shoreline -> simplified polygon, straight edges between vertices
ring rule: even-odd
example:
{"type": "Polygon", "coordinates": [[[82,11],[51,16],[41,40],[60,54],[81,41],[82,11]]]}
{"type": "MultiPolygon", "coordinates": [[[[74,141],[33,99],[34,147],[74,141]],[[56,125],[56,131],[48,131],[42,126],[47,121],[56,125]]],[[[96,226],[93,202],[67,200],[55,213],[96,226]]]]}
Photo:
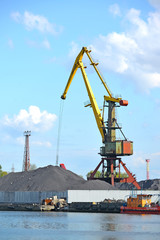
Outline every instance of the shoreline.
{"type": "Polygon", "coordinates": [[[9,203],[11,204],[1,203],[0,206],[0,211],[46,211],[65,212],[87,212],[92,213],[90,212],[97,213],[120,213],[120,207],[125,203],[110,203],[102,202],[98,203],[90,202],[84,203],[86,202],[76,202],[69,204],[64,208],[55,208],[55,207],[50,205],[32,204],[15,204],[9,203]]]}

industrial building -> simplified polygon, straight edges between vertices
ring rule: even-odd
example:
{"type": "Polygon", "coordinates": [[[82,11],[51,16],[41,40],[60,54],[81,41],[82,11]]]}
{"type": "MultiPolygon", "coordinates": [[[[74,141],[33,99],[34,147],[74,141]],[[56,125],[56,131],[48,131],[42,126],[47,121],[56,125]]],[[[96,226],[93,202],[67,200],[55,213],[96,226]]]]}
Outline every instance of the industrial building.
{"type": "MultiPolygon", "coordinates": [[[[68,191],[58,192],[37,192],[31,192],[27,191],[23,192],[17,191],[19,192],[10,192],[0,191],[0,204],[3,203],[9,204],[10,203],[15,204],[19,203],[20,204],[26,204],[41,203],[42,200],[48,198],[55,196],[59,198],[65,198],[67,202],[67,203],[78,202],[101,202],[105,200],[106,199],[117,200],[121,199],[126,200],[128,196],[132,194],[132,191],[128,190],[66,190],[68,191]]],[[[160,191],[146,190],[142,191],[137,189],[136,194],[141,194],[143,191],[143,194],[149,194],[153,195],[153,201],[155,201],[157,197],[158,193],[160,196],[160,191]]]]}

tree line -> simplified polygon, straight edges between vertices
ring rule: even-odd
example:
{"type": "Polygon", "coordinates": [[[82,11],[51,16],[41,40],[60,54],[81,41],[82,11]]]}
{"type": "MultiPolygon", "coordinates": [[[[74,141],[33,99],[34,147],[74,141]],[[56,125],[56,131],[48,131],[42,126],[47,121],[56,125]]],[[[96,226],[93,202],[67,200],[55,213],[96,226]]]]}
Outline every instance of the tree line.
{"type": "Polygon", "coordinates": [[[0,177],[2,177],[8,174],[7,173],[7,172],[2,170],[2,166],[0,164],[0,177]]]}
{"type": "MultiPolygon", "coordinates": [[[[127,178],[128,177],[127,173],[123,172],[121,173],[120,174],[120,178],[127,178]]],[[[101,172],[99,171],[97,171],[94,177],[95,178],[101,178],[101,172]]],[[[89,171],[91,172],[88,172],[86,176],[87,176],[88,179],[91,175],[93,171],[89,171]]],[[[119,177],[119,173],[115,173],[115,177],[118,178],[119,177]]],[[[106,178],[106,173],[105,176],[106,178]]],[[[110,176],[109,175],[109,177],[110,177],[110,176]]]]}

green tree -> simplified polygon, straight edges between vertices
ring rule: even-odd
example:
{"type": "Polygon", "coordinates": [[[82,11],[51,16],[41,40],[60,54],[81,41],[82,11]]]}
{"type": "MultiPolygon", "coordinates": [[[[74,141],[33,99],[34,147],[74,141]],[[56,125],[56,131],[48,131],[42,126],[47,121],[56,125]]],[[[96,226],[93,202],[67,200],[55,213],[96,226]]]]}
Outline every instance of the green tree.
{"type": "Polygon", "coordinates": [[[0,177],[2,177],[8,174],[7,172],[2,170],[2,166],[0,164],[0,177]]]}
{"type": "Polygon", "coordinates": [[[121,174],[120,172],[120,177],[123,178],[128,178],[128,177],[127,173],[123,172],[121,174]]]}
{"type": "MultiPolygon", "coordinates": [[[[120,178],[128,178],[128,177],[127,173],[123,172],[120,173],[120,178]]],[[[118,172],[114,172],[114,176],[115,178],[119,178],[119,173],[118,172]]],[[[108,176],[111,177],[111,174],[108,176]]]]}
{"type": "Polygon", "coordinates": [[[31,164],[30,166],[30,170],[34,170],[38,168],[37,167],[35,164],[31,164]]]}
{"type": "MultiPolygon", "coordinates": [[[[127,178],[128,177],[127,173],[123,172],[121,173],[120,174],[120,178],[127,178]]],[[[99,171],[97,171],[94,177],[95,178],[100,178],[101,176],[101,172],[99,171]]],[[[88,172],[86,176],[87,176],[88,179],[91,175],[93,171],[91,170],[92,171],[88,172]]],[[[115,172],[114,175],[117,179],[119,177],[119,173],[115,172]]],[[[106,177],[106,173],[105,172],[104,177],[106,177]]],[[[108,176],[111,177],[111,174],[108,176]]]]}
{"type": "MultiPolygon", "coordinates": [[[[99,171],[98,170],[94,176],[94,178],[100,178],[101,176],[101,172],[99,171]]],[[[91,172],[88,172],[86,176],[88,177],[86,178],[89,178],[93,172],[93,170],[89,171],[91,172]]]]}
{"type": "Polygon", "coordinates": [[[2,177],[8,174],[6,171],[2,171],[0,178],[1,177],[2,177]]]}

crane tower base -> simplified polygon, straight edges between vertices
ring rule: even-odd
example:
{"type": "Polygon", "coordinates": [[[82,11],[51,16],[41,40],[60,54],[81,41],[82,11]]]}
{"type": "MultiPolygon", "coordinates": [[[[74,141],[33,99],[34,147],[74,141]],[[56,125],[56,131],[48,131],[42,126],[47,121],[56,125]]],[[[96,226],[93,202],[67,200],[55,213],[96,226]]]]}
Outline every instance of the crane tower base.
{"type": "Polygon", "coordinates": [[[97,179],[105,181],[109,183],[110,183],[113,187],[115,182],[121,182],[132,183],[137,189],[141,189],[137,181],[136,180],[135,175],[130,172],[126,166],[126,164],[122,162],[121,158],[113,157],[103,157],[101,160],[101,161],[92,173],[88,180],[95,180],[97,179]],[[94,177],[96,173],[101,165],[102,165],[102,177],[100,178],[96,178],[94,177]],[[127,174],[129,176],[124,178],[121,177],[120,166],[122,166],[127,174]],[[118,172],[117,174],[116,168],[118,168],[118,172]],[[118,162],[118,165],[115,164],[118,162]],[[116,175],[115,173],[116,171],[116,175]]]}

